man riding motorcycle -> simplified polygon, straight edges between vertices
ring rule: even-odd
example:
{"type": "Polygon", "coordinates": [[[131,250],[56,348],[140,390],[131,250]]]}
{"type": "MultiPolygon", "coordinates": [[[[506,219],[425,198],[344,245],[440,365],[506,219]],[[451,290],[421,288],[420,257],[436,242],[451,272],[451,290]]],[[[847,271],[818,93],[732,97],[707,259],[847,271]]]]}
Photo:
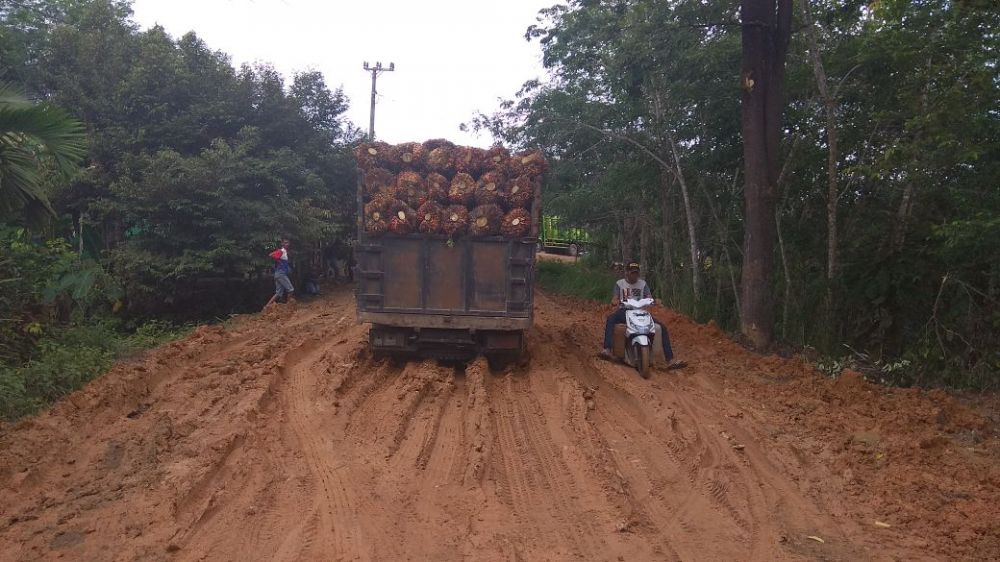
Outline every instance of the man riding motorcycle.
{"type": "MultiPolygon", "coordinates": [[[[616,324],[624,324],[626,320],[626,310],[623,303],[629,299],[637,299],[652,298],[651,292],[645,281],[640,278],[640,267],[638,263],[633,262],[626,265],[626,278],[618,280],[614,288],[611,303],[618,308],[607,318],[605,327],[603,348],[599,355],[600,359],[613,359],[612,349],[614,338],[614,328],[616,324]]],[[[686,366],[685,361],[675,360],[666,326],[663,322],[653,318],[660,325],[661,329],[657,335],[662,343],[664,355],[668,362],[667,369],[676,369],[686,366]]]]}

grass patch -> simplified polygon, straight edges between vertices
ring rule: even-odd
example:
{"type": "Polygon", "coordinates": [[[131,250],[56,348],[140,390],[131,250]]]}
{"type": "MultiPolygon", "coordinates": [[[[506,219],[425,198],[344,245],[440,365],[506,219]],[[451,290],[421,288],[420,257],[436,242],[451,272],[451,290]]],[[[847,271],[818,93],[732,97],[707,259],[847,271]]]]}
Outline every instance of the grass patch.
{"type": "Polygon", "coordinates": [[[11,420],[33,413],[76,390],[104,372],[118,359],[181,337],[189,331],[190,327],[177,327],[164,322],[150,321],[131,332],[123,332],[114,320],[96,323],[70,326],[48,335],[40,341],[32,359],[20,367],[0,366],[0,418],[11,420]]]}
{"type": "Polygon", "coordinates": [[[554,293],[605,302],[610,300],[616,278],[612,272],[595,268],[579,263],[568,263],[552,261],[540,261],[535,263],[538,275],[537,282],[543,290],[554,293]]]}

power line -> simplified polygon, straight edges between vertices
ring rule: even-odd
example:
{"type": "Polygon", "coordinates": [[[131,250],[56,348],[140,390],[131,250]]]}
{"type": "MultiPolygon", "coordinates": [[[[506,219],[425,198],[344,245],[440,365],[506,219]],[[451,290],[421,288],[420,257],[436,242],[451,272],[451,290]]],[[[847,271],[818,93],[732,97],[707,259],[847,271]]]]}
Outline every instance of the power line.
{"type": "Polygon", "coordinates": [[[375,136],[374,131],[376,94],[377,94],[376,84],[377,78],[382,72],[390,72],[395,70],[394,63],[390,62],[388,66],[384,67],[381,62],[377,62],[371,66],[366,60],[363,65],[363,69],[371,73],[372,79],[370,117],[369,140],[374,140],[375,136]]]}

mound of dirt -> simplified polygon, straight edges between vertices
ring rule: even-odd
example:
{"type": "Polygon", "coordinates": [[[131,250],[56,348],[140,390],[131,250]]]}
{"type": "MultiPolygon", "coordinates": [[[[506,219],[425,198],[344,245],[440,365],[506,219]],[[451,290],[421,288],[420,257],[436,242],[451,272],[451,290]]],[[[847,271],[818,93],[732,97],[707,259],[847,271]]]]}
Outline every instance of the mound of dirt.
{"type": "Polygon", "coordinates": [[[200,328],[189,337],[122,364],[40,416],[0,429],[0,560],[489,560],[988,560],[1000,558],[1000,449],[994,424],[945,393],[879,387],[850,372],[826,379],[801,358],[759,357],[732,342],[714,326],[698,325],[668,310],[655,311],[669,329],[678,355],[692,363],[682,371],[657,371],[649,381],[623,366],[594,359],[607,310],[591,303],[538,294],[527,363],[494,373],[482,359],[462,368],[423,361],[397,364],[368,356],[365,327],[355,325],[352,295],[346,291],[309,304],[276,307],[222,326],[200,328]]]}

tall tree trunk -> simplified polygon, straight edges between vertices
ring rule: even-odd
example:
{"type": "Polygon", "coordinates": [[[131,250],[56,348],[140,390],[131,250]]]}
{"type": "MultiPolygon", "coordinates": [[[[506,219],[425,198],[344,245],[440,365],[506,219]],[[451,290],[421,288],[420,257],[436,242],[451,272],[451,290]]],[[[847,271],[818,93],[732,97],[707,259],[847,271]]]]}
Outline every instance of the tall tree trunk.
{"type": "Polygon", "coordinates": [[[673,158],[675,175],[680,187],[685,211],[689,240],[690,264],[692,271],[693,295],[696,304],[700,299],[702,282],[698,254],[698,244],[696,222],[690,197],[673,134],[668,131],[667,136],[673,158]]]}
{"type": "Polygon", "coordinates": [[[789,309],[791,304],[792,284],[783,233],[781,226],[781,216],[784,205],[784,191],[783,187],[797,148],[802,138],[797,135],[794,140],[781,170],[776,186],[778,193],[778,199],[775,212],[775,224],[784,281],[784,291],[782,307],[782,327],[781,338],[787,342],[789,309]]]}
{"type": "Polygon", "coordinates": [[[773,283],[776,225],[774,220],[779,143],[784,102],[784,67],[791,30],[793,0],[741,0],[742,46],[741,85],[741,122],[744,148],[745,206],[744,264],[742,270],[742,297],[741,331],[751,345],[759,349],[770,346],[774,338],[774,306],[773,283]]]}
{"type": "Polygon", "coordinates": [[[913,197],[915,189],[914,181],[910,178],[904,187],[901,201],[896,213],[891,239],[891,249],[892,253],[900,251],[905,243],[905,237],[908,221],[912,211],[913,201],[913,197]]]}
{"type": "MultiPolygon", "coordinates": [[[[915,169],[908,172],[909,177],[903,191],[902,198],[894,222],[891,237],[891,252],[895,253],[901,250],[904,244],[909,219],[912,213],[916,186],[913,176],[917,174],[915,169]]],[[[927,111],[927,99],[931,80],[927,79],[918,102],[918,115],[925,115],[927,111]]],[[[923,138],[922,129],[918,129],[915,135],[913,144],[919,147],[923,138]]],[[[926,64],[929,75],[933,59],[929,57],[926,64]]]]}
{"type": "Polygon", "coordinates": [[[661,212],[662,218],[661,233],[663,260],[663,273],[665,281],[669,286],[668,290],[662,292],[666,295],[674,296],[674,276],[672,250],[672,242],[670,230],[670,203],[669,199],[671,182],[672,175],[668,169],[661,167],[660,180],[661,191],[660,196],[661,212]]]}
{"type": "Polygon", "coordinates": [[[698,251],[697,228],[689,193],[684,176],[679,153],[673,134],[665,122],[665,110],[663,96],[659,89],[655,89],[653,97],[653,114],[665,137],[670,148],[673,165],[668,167],[660,160],[663,167],[670,170],[680,186],[685,212],[689,240],[690,262],[692,273],[692,285],[695,304],[700,300],[702,283],[701,274],[699,266],[698,251]]]}
{"type": "Polygon", "coordinates": [[[828,230],[827,253],[827,305],[832,310],[834,305],[833,284],[838,269],[838,228],[837,223],[839,194],[837,169],[839,158],[837,121],[836,117],[837,101],[830,90],[820,51],[816,28],[813,22],[809,4],[810,0],[801,0],[801,10],[804,24],[807,30],[807,38],[809,46],[809,53],[818,89],[825,112],[828,148],[827,171],[828,178],[827,195],[827,224],[828,230]]]}
{"type": "Polygon", "coordinates": [[[782,325],[781,336],[782,340],[787,340],[789,309],[791,298],[791,279],[785,247],[781,226],[781,210],[779,206],[775,213],[776,231],[784,279],[784,293],[782,307],[782,325]]]}
{"type": "Polygon", "coordinates": [[[650,262],[649,257],[648,230],[648,219],[645,212],[640,211],[640,213],[637,217],[639,224],[639,261],[644,271],[648,271],[650,262]]]}
{"type": "Polygon", "coordinates": [[[626,255],[626,218],[615,215],[615,222],[618,230],[617,239],[618,244],[617,249],[619,253],[619,259],[624,263],[629,259],[626,255]]]}

